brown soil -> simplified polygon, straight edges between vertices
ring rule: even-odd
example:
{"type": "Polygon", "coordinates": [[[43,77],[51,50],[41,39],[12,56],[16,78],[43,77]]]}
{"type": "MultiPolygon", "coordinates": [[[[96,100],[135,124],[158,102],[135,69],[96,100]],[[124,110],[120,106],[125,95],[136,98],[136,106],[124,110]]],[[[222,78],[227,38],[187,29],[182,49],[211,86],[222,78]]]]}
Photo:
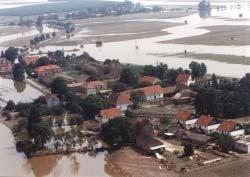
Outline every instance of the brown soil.
{"type": "Polygon", "coordinates": [[[114,177],[175,177],[179,175],[173,172],[169,171],[153,157],[148,157],[141,154],[137,152],[133,149],[126,147],[128,148],[123,148],[111,154],[106,156],[107,163],[105,167],[105,171],[109,174],[114,177]]]}

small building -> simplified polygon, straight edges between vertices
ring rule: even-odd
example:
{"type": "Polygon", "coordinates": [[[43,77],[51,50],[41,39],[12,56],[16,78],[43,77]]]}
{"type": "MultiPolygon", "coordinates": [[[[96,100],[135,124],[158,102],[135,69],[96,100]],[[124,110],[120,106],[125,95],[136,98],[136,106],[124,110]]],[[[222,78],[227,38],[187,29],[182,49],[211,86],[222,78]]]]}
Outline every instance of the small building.
{"type": "Polygon", "coordinates": [[[59,98],[54,95],[53,95],[49,93],[45,95],[46,103],[47,101],[47,106],[50,107],[56,106],[60,104],[60,102],[59,98]]]}
{"type": "Polygon", "coordinates": [[[201,115],[195,123],[195,125],[196,131],[207,134],[211,133],[216,132],[217,128],[220,126],[220,122],[215,118],[210,116],[202,115],[201,115]]]}
{"type": "Polygon", "coordinates": [[[80,91],[86,94],[87,95],[95,95],[101,91],[102,90],[106,90],[107,88],[107,84],[105,82],[101,81],[89,81],[91,82],[86,82],[80,85],[79,87],[80,91]]]}
{"type": "Polygon", "coordinates": [[[236,150],[237,149],[239,151],[246,153],[250,153],[250,137],[246,138],[243,138],[234,142],[234,146],[236,150]]]}
{"type": "Polygon", "coordinates": [[[103,122],[101,123],[107,122],[107,121],[116,117],[124,116],[123,115],[123,114],[120,109],[114,108],[111,108],[107,109],[101,110],[98,116],[96,116],[96,120],[99,121],[103,122]]]}
{"type": "Polygon", "coordinates": [[[143,90],[144,92],[146,101],[157,101],[163,99],[163,90],[160,85],[155,85],[153,86],[145,87],[140,90],[143,90]]]}
{"type": "Polygon", "coordinates": [[[127,92],[120,92],[122,93],[114,94],[112,95],[111,98],[115,106],[122,111],[126,111],[131,104],[130,98],[130,94],[127,92]]]}
{"type": "Polygon", "coordinates": [[[177,78],[176,79],[176,84],[179,85],[184,85],[189,87],[190,85],[195,84],[195,80],[193,80],[191,75],[190,74],[182,73],[183,74],[178,74],[177,78]]]}
{"type": "Polygon", "coordinates": [[[181,111],[177,113],[176,116],[176,121],[182,128],[186,129],[190,130],[189,129],[194,127],[195,123],[198,119],[196,115],[188,111],[181,111]]]}
{"type": "Polygon", "coordinates": [[[152,136],[146,134],[142,134],[136,137],[136,145],[145,152],[149,154],[156,153],[163,153],[165,150],[165,145],[163,143],[152,136]]]}
{"type": "Polygon", "coordinates": [[[153,85],[155,86],[151,86],[138,89],[130,90],[122,92],[117,94],[113,94],[111,97],[112,101],[116,106],[119,109],[124,111],[127,110],[128,106],[131,105],[130,96],[130,94],[131,92],[140,90],[144,92],[145,96],[145,100],[148,102],[159,101],[163,99],[163,90],[160,85],[153,85]]]}
{"type": "Polygon", "coordinates": [[[230,120],[224,120],[220,125],[217,130],[217,132],[221,134],[225,134],[230,136],[234,138],[239,138],[244,136],[245,135],[245,131],[243,127],[241,125],[234,121],[230,120]]]}
{"type": "Polygon", "coordinates": [[[0,58],[0,75],[5,75],[12,74],[12,71],[13,67],[10,61],[9,61],[4,58],[0,58]]]}
{"type": "Polygon", "coordinates": [[[23,58],[23,62],[27,65],[31,64],[35,64],[39,59],[39,56],[37,55],[29,55],[31,56],[26,56],[23,58]]]}
{"type": "Polygon", "coordinates": [[[54,75],[54,74],[62,72],[62,70],[60,66],[53,64],[51,64],[49,65],[36,67],[36,68],[33,70],[37,73],[38,77],[44,77],[54,75]]]}
{"type": "Polygon", "coordinates": [[[152,76],[144,76],[139,79],[139,83],[146,82],[147,82],[153,85],[159,84],[161,81],[159,78],[152,76]]]}
{"type": "Polygon", "coordinates": [[[186,134],[188,135],[183,138],[183,139],[193,144],[195,144],[199,146],[205,147],[208,146],[212,139],[212,137],[201,134],[195,133],[188,133],[190,134],[186,134]]]}
{"type": "Polygon", "coordinates": [[[172,97],[171,97],[175,104],[181,104],[188,103],[194,101],[198,93],[195,92],[189,89],[186,89],[182,90],[183,91],[177,93],[172,97]]]}

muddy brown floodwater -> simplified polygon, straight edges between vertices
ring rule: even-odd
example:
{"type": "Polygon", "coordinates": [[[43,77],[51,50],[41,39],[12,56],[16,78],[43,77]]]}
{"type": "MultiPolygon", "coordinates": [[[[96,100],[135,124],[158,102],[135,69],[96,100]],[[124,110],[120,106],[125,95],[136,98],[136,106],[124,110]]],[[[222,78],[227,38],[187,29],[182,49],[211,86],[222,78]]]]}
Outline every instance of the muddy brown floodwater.
{"type": "Polygon", "coordinates": [[[87,154],[77,153],[69,155],[48,156],[36,157],[29,159],[25,158],[24,154],[16,151],[14,138],[10,129],[1,123],[0,124],[0,176],[9,177],[57,177],[101,177],[110,176],[105,172],[106,164],[105,157],[108,152],[101,152],[94,156],[90,156],[87,154]]]}

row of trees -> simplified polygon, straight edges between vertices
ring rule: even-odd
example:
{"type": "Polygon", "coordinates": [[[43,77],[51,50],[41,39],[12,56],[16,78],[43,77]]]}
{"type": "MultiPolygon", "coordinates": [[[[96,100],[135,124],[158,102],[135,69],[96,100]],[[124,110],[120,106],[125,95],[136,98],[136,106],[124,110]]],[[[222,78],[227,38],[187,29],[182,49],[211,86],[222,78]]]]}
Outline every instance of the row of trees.
{"type": "Polygon", "coordinates": [[[220,80],[220,83],[214,74],[210,84],[206,87],[197,89],[198,95],[195,102],[195,106],[198,113],[205,114],[211,114],[209,115],[225,118],[233,118],[243,116],[250,115],[250,74],[246,74],[240,81],[220,80]]]}

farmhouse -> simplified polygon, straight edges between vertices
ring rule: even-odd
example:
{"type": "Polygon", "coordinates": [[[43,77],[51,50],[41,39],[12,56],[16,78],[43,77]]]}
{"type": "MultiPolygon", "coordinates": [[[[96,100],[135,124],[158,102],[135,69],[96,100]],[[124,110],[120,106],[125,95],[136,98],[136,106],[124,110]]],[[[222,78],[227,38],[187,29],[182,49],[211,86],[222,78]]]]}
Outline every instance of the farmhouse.
{"type": "Polygon", "coordinates": [[[183,74],[178,74],[178,77],[177,75],[176,81],[177,85],[184,85],[189,87],[191,85],[195,83],[195,80],[193,80],[191,75],[190,74],[182,73],[183,74]]]}
{"type": "Polygon", "coordinates": [[[177,113],[176,116],[176,121],[181,127],[185,129],[189,129],[194,127],[195,123],[197,120],[197,116],[194,114],[188,111],[181,111],[177,113]]]}
{"type": "Polygon", "coordinates": [[[106,90],[107,88],[107,84],[105,82],[101,81],[92,81],[90,82],[86,82],[80,85],[79,87],[80,91],[86,94],[87,95],[95,95],[102,90],[106,90]]]}
{"type": "Polygon", "coordinates": [[[40,66],[35,68],[34,71],[37,73],[38,77],[42,77],[54,75],[54,74],[62,72],[61,66],[60,68],[58,65],[50,64],[51,65],[44,66],[40,66]]]}
{"type": "Polygon", "coordinates": [[[144,76],[139,79],[139,83],[146,82],[147,82],[153,85],[159,84],[161,81],[159,78],[152,76],[144,76]]]}
{"type": "Polygon", "coordinates": [[[104,122],[102,123],[109,121],[107,120],[113,119],[113,118],[122,116],[123,114],[120,109],[114,108],[109,108],[111,109],[107,109],[101,110],[98,116],[96,116],[96,120],[99,121],[104,122]]]}
{"type": "Polygon", "coordinates": [[[223,134],[229,135],[233,137],[233,138],[237,138],[241,137],[245,135],[245,131],[244,129],[241,125],[234,121],[228,120],[224,120],[220,125],[217,130],[218,133],[223,134]]]}
{"type": "Polygon", "coordinates": [[[140,90],[144,92],[145,96],[145,100],[148,102],[159,101],[163,99],[163,89],[158,85],[153,85],[155,86],[151,86],[138,89],[130,90],[118,93],[119,94],[113,94],[111,97],[111,98],[118,109],[123,110],[127,110],[128,107],[131,103],[130,98],[130,94],[131,92],[140,90]]]}
{"type": "Polygon", "coordinates": [[[207,145],[211,142],[212,138],[208,136],[196,133],[188,133],[190,134],[186,134],[188,135],[184,137],[184,141],[185,140],[191,143],[195,144],[199,146],[209,146],[207,145]]]}
{"type": "Polygon", "coordinates": [[[215,132],[220,125],[220,122],[216,119],[214,117],[203,115],[201,115],[197,121],[195,123],[195,127],[198,132],[201,132],[207,134],[215,132]]]}

